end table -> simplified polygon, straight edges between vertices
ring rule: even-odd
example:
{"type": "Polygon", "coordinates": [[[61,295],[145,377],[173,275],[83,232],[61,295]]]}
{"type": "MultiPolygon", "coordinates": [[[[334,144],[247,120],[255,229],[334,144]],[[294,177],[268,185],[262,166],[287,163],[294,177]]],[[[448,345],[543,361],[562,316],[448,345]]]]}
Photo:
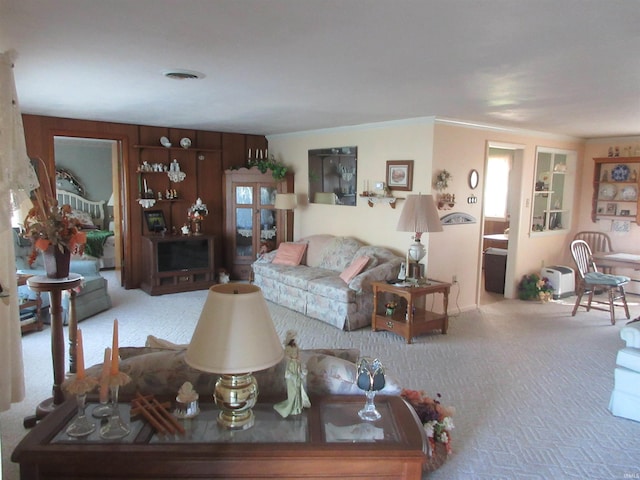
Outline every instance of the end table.
{"type": "Polygon", "coordinates": [[[373,300],[374,308],[372,316],[372,331],[384,330],[393,332],[403,336],[408,344],[412,343],[412,337],[435,330],[440,329],[443,335],[447,333],[448,325],[448,300],[451,284],[431,279],[428,279],[426,283],[407,286],[382,282],[372,282],[374,296],[373,300]],[[443,294],[443,313],[437,313],[426,310],[424,300],[427,295],[438,293],[443,294]],[[394,297],[398,297],[406,300],[406,309],[397,308],[388,316],[384,305],[385,300],[394,297]]]}

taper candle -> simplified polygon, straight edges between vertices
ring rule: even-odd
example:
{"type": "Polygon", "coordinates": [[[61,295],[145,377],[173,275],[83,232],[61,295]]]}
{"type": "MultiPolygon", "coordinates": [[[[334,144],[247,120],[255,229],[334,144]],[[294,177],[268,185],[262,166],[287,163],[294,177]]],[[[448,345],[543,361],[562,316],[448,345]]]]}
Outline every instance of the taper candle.
{"type": "Polygon", "coordinates": [[[110,375],[113,376],[117,375],[119,372],[119,359],[118,336],[118,323],[117,319],[114,319],[113,332],[112,346],[111,359],[111,366],[110,375]]]}
{"type": "Polygon", "coordinates": [[[82,330],[77,330],[77,334],[76,357],[76,379],[80,380],[85,378],[84,355],[83,349],[83,345],[82,330]]]}
{"type": "Polygon", "coordinates": [[[108,403],[109,387],[109,378],[111,355],[111,347],[105,348],[103,365],[100,382],[99,399],[100,403],[108,403]]]}

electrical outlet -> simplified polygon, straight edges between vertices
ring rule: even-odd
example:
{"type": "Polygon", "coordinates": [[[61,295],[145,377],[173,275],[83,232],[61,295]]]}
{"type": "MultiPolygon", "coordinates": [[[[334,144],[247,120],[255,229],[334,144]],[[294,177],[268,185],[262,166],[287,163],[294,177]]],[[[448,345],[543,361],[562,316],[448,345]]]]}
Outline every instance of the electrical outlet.
{"type": "Polygon", "coordinates": [[[453,275],[452,278],[452,284],[456,284],[458,283],[457,276],[458,275],[453,275]]]}

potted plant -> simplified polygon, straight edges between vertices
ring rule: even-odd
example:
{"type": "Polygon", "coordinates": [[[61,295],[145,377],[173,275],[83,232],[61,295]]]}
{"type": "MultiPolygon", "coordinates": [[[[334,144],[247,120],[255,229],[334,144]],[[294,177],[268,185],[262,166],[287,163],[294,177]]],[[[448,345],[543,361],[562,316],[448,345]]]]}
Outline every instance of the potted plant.
{"type": "Polygon", "coordinates": [[[552,295],[553,290],[554,290],[547,277],[541,277],[535,273],[528,275],[524,275],[521,280],[518,286],[518,297],[522,300],[539,300],[546,302],[550,300],[552,295]]]}

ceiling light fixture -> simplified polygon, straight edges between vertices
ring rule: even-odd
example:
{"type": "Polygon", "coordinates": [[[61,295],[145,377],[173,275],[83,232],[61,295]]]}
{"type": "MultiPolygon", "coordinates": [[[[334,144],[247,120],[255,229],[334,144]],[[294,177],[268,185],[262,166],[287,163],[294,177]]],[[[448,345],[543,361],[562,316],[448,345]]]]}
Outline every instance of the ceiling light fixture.
{"type": "Polygon", "coordinates": [[[163,72],[163,75],[168,78],[176,80],[201,79],[205,77],[203,73],[187,70],[172,70],[163,72]]]}

